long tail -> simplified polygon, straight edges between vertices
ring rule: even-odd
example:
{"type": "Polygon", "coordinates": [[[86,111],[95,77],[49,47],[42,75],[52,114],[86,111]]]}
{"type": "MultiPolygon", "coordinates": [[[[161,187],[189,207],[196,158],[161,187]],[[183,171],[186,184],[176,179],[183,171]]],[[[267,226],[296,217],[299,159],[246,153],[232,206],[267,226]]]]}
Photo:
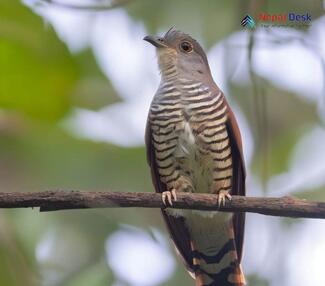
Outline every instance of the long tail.
{"type": "Polygon", "coordinates": [[[246,284],[244,275],[241,268],[240,264],[233,263],[226,268],[223,269],[223,270],[216,274],[212,274],[207,272],[200,268],[196,274],[195,280],[196,282],[196,286],[243,286],[246,284]]]}
{"type": "Polygon", "coordinates": [[[196,286],[243,286],[246,284],[244,275],[238,260],[235,243],[232,219],[219,219],[196,216],[191,219],[191,225],[190,229],[192,241],[191,245],[193,256],[193,263],[195,267],[195,276],[196,286]]]}

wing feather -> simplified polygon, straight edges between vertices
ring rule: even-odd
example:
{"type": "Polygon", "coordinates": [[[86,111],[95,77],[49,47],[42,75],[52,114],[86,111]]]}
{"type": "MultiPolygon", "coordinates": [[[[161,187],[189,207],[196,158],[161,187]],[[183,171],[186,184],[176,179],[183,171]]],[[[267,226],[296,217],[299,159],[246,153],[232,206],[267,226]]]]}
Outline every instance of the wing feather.
{"type": "MultiPolygon", "coordinates": [[[[232,195],[238,195],[245,196],[246,192],[245,187],[245,177],[246,177],[241,137],[240,131],[236,120],[234,115],[228,104],[228,113],[227,128],[230,139],[232,152],[233,164],[233,180],[232,195]]],[[[233,219],[235,237],[237,253],[239,262],[241,261],[242,255],[244,235],[245,219],[245,213],[235,213],[233,219]]]]}
{"type": "MultiPolygon", "coordinates": [[[[191,272],[193,272],[193,263],[191,247],[190,241],[190,237],[186,226],[185,225],[184,218],[180,217],[175,217],[170,215],[163,209],[161,209],[163,216],[164,220],[166,224],[172,239],[178,252],[187,268],[191,272]]],[[[148,164],[149,164],[151,171],[151,175],[154,186],[156,192],[161,193],[167,190],[165,184],[161,182],[157,167],[153,145],[152,136],[149,118],[148,118],[146,127],[145,138],[146,147],[148,164]]]]}

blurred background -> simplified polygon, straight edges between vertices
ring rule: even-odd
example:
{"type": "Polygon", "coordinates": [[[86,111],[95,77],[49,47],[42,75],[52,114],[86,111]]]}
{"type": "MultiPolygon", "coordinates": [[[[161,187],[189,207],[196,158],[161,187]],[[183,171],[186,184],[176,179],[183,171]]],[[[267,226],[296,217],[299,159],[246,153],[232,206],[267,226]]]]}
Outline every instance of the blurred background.
{"type": "MultiPolygon", "coordinates": [[[[154,49],[141,39],[148,34],[162,34],[172,26],[189,33],[201,43],[207,52],[215,81],[222,88],[233,108],[242,131],[248,175],[247,182],[248,196],[279,196],[290,195],[313,200],[325,200],[325,2],[318,0],[259,1],[223,0],[216,1],[102,0],[26,0],[22,1],[0,0],[0,192],[57,190],[122,191],[153,191],[145,157],[144,140],[144,129],[148,107],[159,82],[159,76],[154,49]],[[312,22],[281,27],[261,27],[257,18],[262,11],[271,14],[299,13],[312,15],[312,22]],[[239,23],[249,13],[257,23],[256,29],[243,28],[239,23]]],[[[118,286],[193,285],[193,282],[174,253],[158,210],[138,209],[107,209],[62,211],[51,213],[39,213],[37,209],[0,210],[0,285],[93,286],[111,285],[118,286]]],[[[325,221],[308,219],[285,219],[249,214],[247,220],[243,265],[250,286],[325,286],[323,270],[325,251],[325,221]]]]}

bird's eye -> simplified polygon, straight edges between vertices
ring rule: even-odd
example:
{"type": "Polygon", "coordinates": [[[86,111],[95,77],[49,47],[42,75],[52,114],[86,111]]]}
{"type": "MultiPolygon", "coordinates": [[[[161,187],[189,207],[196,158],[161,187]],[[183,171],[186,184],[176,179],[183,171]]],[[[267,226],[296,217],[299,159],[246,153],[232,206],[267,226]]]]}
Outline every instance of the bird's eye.
{"type": "Polygon", "coordinates": [[[186,41],[182,41],[184,42],[181,42],[180,47],[180,49],[184,52],[188,53],[192,51],[193,49],[193,47],[191,43],[186,41]]]}

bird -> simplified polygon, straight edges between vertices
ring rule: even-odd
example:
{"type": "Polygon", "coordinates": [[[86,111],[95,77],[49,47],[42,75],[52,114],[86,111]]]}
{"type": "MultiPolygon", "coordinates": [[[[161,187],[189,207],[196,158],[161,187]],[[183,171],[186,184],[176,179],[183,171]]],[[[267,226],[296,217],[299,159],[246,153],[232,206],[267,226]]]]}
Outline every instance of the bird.
{"type": "Polygon", "coordinates": [[[163,37],[147,35],[144,39],[155,47],[161,76],[161,81],[151,103],[146,124],[145,139],[147,158],[155,191],[161,194],[165,207],[161,209],[163,217],[177,252],[182,259],[188,271],[195,280],[195,286],[242,286],[246,284],[241,264],[245,219],[245,213],[230,213],[214,211],[182,210],[171,207],[176,200],[179,193],[207,193],[216,195],[219,207],[231,199],[231,195],[245,195],[245,168],[240,130],[234,115],[223,93],[213,80],[206,54],[200,44],[189,35],[172,27],[163,37]]]}

